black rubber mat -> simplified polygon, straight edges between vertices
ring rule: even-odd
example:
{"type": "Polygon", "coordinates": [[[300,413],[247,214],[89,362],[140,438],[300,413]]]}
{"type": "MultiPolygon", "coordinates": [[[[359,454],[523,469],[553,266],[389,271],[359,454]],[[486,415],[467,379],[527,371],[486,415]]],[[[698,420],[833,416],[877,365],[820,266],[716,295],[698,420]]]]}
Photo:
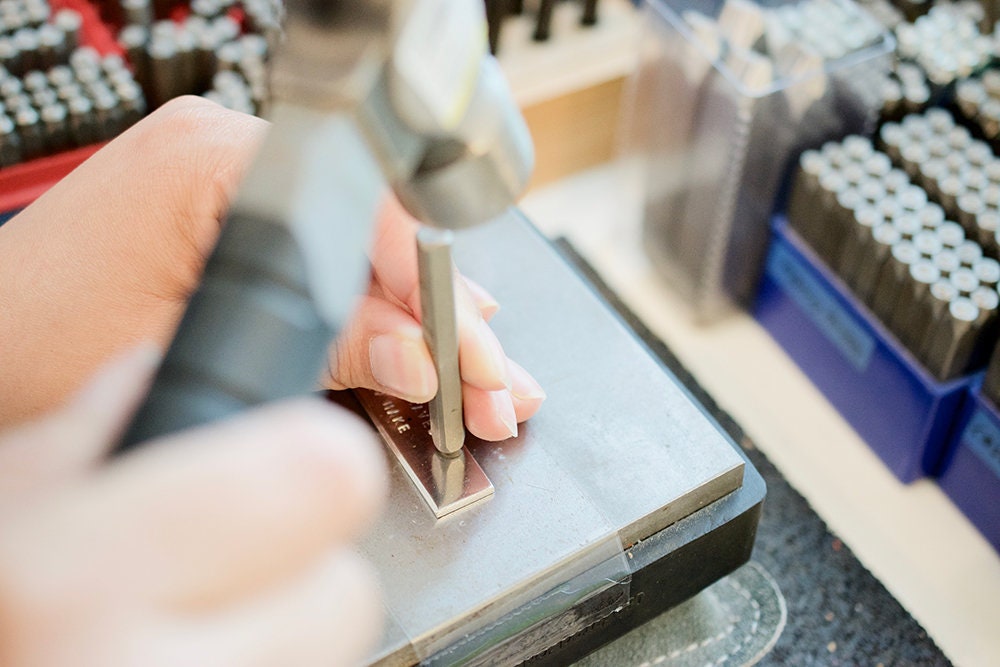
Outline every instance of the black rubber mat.
{"type": "Polygon", "coordinates": [[[923,629],[825,524],[804,499],[743,433],[738,424],[706,393],[670,350],[626,307],[568,242],[559,239],[555,244],[652,351],[745,451],[769,487],[752,559],[764,567],[776,581],[787,603],[787,624],[772,650],[757,663],[763,665],[819,665],[914,666],[951,664],[923,629]]]}

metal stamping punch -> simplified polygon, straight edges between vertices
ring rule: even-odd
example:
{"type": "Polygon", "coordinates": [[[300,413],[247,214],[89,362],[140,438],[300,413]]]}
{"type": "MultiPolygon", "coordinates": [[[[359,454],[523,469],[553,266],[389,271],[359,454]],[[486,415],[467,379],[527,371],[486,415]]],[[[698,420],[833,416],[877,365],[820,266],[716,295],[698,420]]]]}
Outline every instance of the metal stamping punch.
{"type": "Polygon", "coordinates": [[[461,453],[465,437],[459,361],[458,333],[451,253],[453,232],[423,227],[416,236],[423,333],[433,360],[438,379],[438,392],[428,405],[430,416],[430,435],[436,450],[445,456],[452,457],[461,453]]]}
{"type": "Polygon", "coordinates": [[[494,487],[472,454],[464,448],[465,434],[459,359],[458,332],[451,251],[454,234],[450,231],[424,226],[419,231],[416,238],[423,332],[433,360],[438,379],[438,392],[429,403],[414,405],[381,393],[357,390],[358,398],[424,500],[428,503],[436,518],[441,518],[493,494],[494,487]]]}

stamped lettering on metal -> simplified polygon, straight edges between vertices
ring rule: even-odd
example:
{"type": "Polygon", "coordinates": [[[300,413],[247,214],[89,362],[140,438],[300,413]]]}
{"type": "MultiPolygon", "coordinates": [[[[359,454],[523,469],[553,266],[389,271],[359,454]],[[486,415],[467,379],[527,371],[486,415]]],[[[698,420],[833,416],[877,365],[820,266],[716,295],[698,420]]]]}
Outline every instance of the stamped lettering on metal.
{"type": "Polygon", "coordinates": [[[430,433],[431,418],[427,404],[415,404],[378,392],[358,388],[354,393],[421,496],[427,503],[436,517],[440,518],[487,498],[494,493],[494,487],[476,460],[467,449],[463,449],[453,456],[442,455],[435,447],[430,433]]]}

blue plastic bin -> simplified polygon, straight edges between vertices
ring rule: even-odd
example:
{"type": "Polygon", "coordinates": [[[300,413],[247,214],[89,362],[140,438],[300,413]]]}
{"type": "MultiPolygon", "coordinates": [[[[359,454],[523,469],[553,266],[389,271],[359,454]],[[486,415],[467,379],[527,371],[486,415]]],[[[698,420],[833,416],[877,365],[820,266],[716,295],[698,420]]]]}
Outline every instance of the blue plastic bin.
{"type": "Polygon", "coordinates": [[[966,377],[943,383],[936,381],[852,293],[780,216],[773,222],[773,237],[754,310],[756,318],[899,479],[905,483],[938,472],[971,378],[966,377]]]}
{"type": "Polygon", "coordinates": [[[980,394],[978,381],[970,390],[959,420],[951,448],[938,481],[941,488],[973,523],[996,550],[1000,552],[1000,411],[987,399],[980,394]]]}

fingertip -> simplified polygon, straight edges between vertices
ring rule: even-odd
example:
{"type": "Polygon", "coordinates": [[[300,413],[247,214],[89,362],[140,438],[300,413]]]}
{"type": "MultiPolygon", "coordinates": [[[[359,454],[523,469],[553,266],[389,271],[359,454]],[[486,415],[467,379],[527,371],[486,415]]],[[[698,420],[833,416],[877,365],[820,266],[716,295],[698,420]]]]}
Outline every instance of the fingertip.
{"type": "Polygon", "coordinates": [[[511,389],[511,379],[506,356],[498,338],[483,318],[477,316],[476,320],[470,325],[463,327],[462,338],[460,346],[460,370],[463,381],[478,388],[490,391],[511,389]]]}
{"type": "Polygon", "coordinates": [[[493,318],[500,309],[500,305],[490,292],[476,282],[466,276],[461,275],[475,304],[484,320],[488,322],[493,318]]]}
{"type": "Polygon", "coordinates": [[[547,394],[531,374],[519,364],[513,360],[508,358],[507,362],[511,380],[511,393],[514,398],[524,401],[535,401],[542,402],[547,398],[547,394]]]}
{"type": "Polygon", "coordinates": [[[519,423],[525,422],[536,414],[544,402],[544,398],[530,399],[521,399],[515,396],[512,396],[513,403],[517,421],[519,423]]]}
{"type": "Polygon", "coordinates": [[[479,304],[480,311],[481,315],[486,322],[490,322],[500,309],[499,303],[493,302],[494,303],[479,304]]]}
{"type": "Polygon", "coordinates": [[[507,390],[486,391],[466,385],[463,389],[463,396],[466,426],[471,433],[482,440],[491,441],[502,441],[518,435],[517,418],[512,397],[507,390]]]}

